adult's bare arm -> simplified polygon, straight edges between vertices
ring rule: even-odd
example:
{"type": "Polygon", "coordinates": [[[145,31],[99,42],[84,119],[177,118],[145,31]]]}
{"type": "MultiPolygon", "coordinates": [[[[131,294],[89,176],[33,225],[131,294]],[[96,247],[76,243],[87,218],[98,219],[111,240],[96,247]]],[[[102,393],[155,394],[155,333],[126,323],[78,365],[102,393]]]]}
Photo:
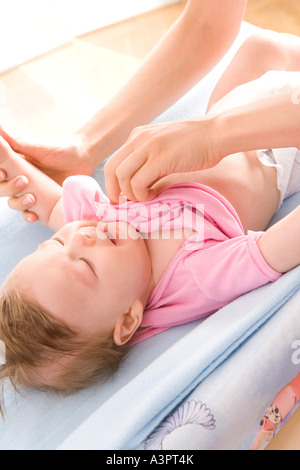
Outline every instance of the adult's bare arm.
{"type": "Polygon", "coordinates": [[[255,150],[263,148],[280,148],[293,147],[300,148],[300,80],[297,88],[264,98],[242,106],[238,106],[221,113],[214,117],[215,125],[215,133],[218,137],[215,147],[220,158],[242,151],[246,151],[255,150]]]}
{"type": "Polygon", "coordinates": [[[124,144],[135,127],[147,124],[178,100],[214,67],[225,54],[238,34],[247,2],[246,0],[190,0],[184,12],[144,61],[140,68],[113,99],[90,120],[79,132],[89,148],[90,153],[98,164],[103,155],[108,156],[124,144]]]}
{"type": "MultiPolygon", "coordinates": [[[[214,67],[227,51],[238,34],[248,0],[189,0],[183,13],[141,65],[139,69],[120,91],[81,128],[62,145],[52,145],[31,143],[15,138],[0,128],[0,133],[8,142],[15,152],[21,154],[57,182],[61,184],[66,177],[73,174],[91,174],[100,162],[125,144],[134,128],[149,123],[182,96],[214,67]]],[[[118,190],[114,164],[118,161],[116,157],[107,173],[107,185],[112,199],[116,199],[118,190]]]]}

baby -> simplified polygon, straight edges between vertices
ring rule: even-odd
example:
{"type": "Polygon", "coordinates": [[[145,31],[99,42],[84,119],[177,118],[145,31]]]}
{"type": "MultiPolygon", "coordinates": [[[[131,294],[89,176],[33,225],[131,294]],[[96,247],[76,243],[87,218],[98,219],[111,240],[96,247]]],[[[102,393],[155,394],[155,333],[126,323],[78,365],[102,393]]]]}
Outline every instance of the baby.
{"type": "Polygon", "coordinates": [[[299,265],[300,207],[267,231],[263,231],[283,199],[300,190],[300,180],[294,176],[299,168],[300,152],[294,149],[242,153],[226,157],[214,169],[170,176],[159,182],[157,198],[147,203],[123,202],[115,206],[109,202],[94,179],[84,176],[67,178],[62,188],[18,155],[0,137],[0,168],[6,171],[8,179],[21,175],[26,175],[31,184],[25,189],[36,196],[34,210],[41,222],[56,232],[51,239],[41,244],[35,252],[23,260],[8,277],[1,289],[0,312],[0,338],[6,346],[6,364],[1,367],[1,378],[9,377],[13,383],[33,387],[72,391],[88,386],[104,371],[117,368],[129,345],[150,337],[171,327],[207,316],[247,292],[278,279],[281,275],[299,265]]]}

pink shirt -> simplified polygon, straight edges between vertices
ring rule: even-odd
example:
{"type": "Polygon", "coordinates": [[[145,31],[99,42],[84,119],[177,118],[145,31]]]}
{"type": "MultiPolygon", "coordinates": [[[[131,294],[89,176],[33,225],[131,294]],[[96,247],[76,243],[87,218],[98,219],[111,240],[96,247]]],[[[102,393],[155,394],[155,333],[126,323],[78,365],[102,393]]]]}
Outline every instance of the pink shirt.
{"type": "MultiPolygon", "coordinates": [[[[281,274],[275,271],[267,264],[256,244],[264,232],[250,232],[246,235],[236,212],[229,202],[220,194],[208,187],[197,183],[178,184],[161,192],[155,200],[143,203],[128,202],[124,204],[112,206],[96,181],[92,178],[85,176],[76,176],[67,179],[63,185],[63,195],[65,219],[66,223],[77,220],[126,220],[141,232],[145,233],[166,227],[176,227],[186,219],[183,215],[185,209],[196,215],[202,213],[202,218],[195,218],[200,229],[186,239],[164,273],[161,279],[152,292],[148,300],[140,330],[134,336],[135,343],[161,332],[171,327],[199,319],[212,313],[244,294],[279,278],[281,274]]],[[[194,219],[189,218],[188,224],[195,230],[194,219]]]]}

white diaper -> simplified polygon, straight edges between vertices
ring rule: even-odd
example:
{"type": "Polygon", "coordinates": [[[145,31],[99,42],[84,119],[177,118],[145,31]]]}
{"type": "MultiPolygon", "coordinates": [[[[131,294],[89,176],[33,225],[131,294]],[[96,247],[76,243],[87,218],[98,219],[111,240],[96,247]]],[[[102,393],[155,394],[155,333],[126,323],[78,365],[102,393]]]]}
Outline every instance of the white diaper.
{"type": "Polygon", "coordinates": [[[277,168],[277,186],[280,192],[281,192],[280,205],[281,206],[284,200],[298,192],[300,192],[300,150],[296,148],[283,148],[279,149],[270,149],[257,151],[257,157],[264,165],[277,168]]]}

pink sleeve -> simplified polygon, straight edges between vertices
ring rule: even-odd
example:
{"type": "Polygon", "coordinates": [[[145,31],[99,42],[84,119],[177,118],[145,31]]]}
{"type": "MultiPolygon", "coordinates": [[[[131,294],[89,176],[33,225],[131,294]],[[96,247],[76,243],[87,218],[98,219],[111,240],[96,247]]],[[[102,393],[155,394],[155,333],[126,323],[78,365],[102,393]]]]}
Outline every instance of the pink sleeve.
{"type": "Polygon", "coordinates": [[[220,301],[229,302],[244,294],[268,283],[279,279],[281,274],[273,270],[267,263],[263,257],[257,245],[257,243],[264,232],[249,232],[248,235],[235,238],[217,244],[209,248],[203,249],[187,258],[186,262],[194,277],[195,282],[199,285],[199,289],[208,297],[220,301]]]}
{"type": "Polygon", "coordinates": [[[63,198],[64,214],[66,223],[81,220],[98,220],[96,213],[95,203],[98,203],[104,200],[106,201],[106,197],[101,190],[99,185],[94,178],[87,176],[73,176],[66,179],[63,184],[63,198]]]}

